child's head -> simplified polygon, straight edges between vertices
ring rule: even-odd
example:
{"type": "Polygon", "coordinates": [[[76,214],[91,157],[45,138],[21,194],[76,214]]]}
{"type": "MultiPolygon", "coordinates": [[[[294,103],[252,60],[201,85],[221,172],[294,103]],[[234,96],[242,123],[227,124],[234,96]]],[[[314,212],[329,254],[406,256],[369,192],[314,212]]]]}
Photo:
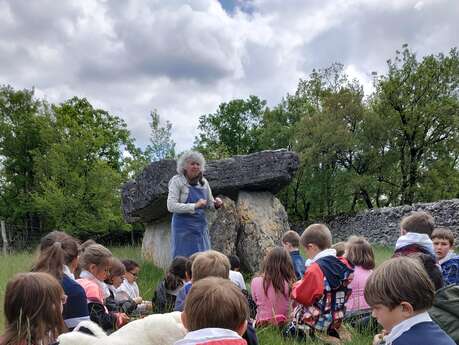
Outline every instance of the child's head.
{"type": "Polygon", "coordinates": [[[341,257],[344,256],[346,248],[346,242],[342,241],[340,242],[338,242],[332,245],[331,247],[336,250],[336,255],[337,257],[341,257]]]}
{"type": "Polygon", "coordinates": [[[345,255],[348,261],[355,266],[360,266],[367,270],[372,270],[375,266],[375,262],[374,253],[372,248],[369,242],[363,237],[355,236],[351,236],[348,241],[346,245],[346,253],[345,255]]]}
{"type": "Polygon", "coordinates": [[[122,262],[125,267],[126,272],[125,277],[127,281],[131,284],[133,284],[137,279],[138,275],[140,271],[140,267],[138,263],[133,260],[127,259],[122,261],[122,262]]]}
{"type": "Polygon", "coordinates": [[[29,273],[20,273],[10,280],[6,286],[4,302],[4,312],[6,320],[6,328],[2,344],[31,344],[50,343],[66,330],[62,316],[63,303],[66,301],[66,296],[60,284],[54,277],[47,273],[41,272],[33,272],[29,273]]]}
{"type": "Polygon", "coordinates": [[[268,295],[268,288],[271,283],[276,292],[282,294],[286,294],[288,298],[289,291],[285,291],[285,282],[289,283],[289,285],[295,281],[295,274],[291,258],[287,250],[281,247],[276,247],[269,250],[263,261],[262,266],[263,286],[265,295],[268,295]]]}
{"type": "Polygon", "coordinates": [[[239,256],[233,255],[228,256],[228,257],[230,264],[230,269],[234,271],[240,271],[240,261],[238,257],[239,256]]]}
{"type": "Polygon", "coordinates": [[[437,290],[443,287],[443,278],[442,273],[434,258],[428,254],[417,252],[418,253],[413,253],[408,256],[417,260],[421,263],[433,284],[436,291],[437,290]]]}
{"type": "Polygon", "coordinates": [[[408,215],[403,217],[400,223],[400,228],[401,236],[409,232],[417,233],[422,234],[426,234],[430,237],[434,228],[434,220],[432,216],[428,213],[423,211],[413,211],[408,215]]]}
{"type": "Polygon", "coordinates": [[[199,253],[194,259],[192,266],[192,279],[193,283],[203,278],[212,276],[227,279],[229,278],[230,264],[228,258],[223,254],[217,251],[213,250],[209,250],[204,252],[199,253]]]}
{"type": "Polygon", "coordinates": [[[238,287],[228,279],[217,277],[206,277],[194,283],[186,299],[184,310],[182,314],[182,320],[185,327],[190,331],[194,331],[205,328],[220,328],[232,330],[242,335],[245,331],[246,327],[246,321],[249,316],[248,302],[238,287]]]}
{"type": "Polygon", "coordinates": [[[86,270],[93,274],[98,280],[103,281],[107,278],[109,274],[111,261],[112,257],[112,253],[108,249],[103,246],[99,244],[91,244],[85,248],[81,253],[79,259],[82,269],[86,270]]]}
{"type": "Polygon", "coordinates": [[[105,283],[112,285],[116,288],[118,288],[122,283],[126,272],[125,267],[121,261],[117,258],[116,257],[112,257],[110,264],[110,272],[108,277],[105,281],[105,283]]]}
{"type": "Polygon", "coordinates": [[[282,240],[282,244],[284,248],[288,251],[298,250],[300,241],[300,237],[297,232],[293,231],[294,230],[289,230],[283,234],[282,240]]]}
{"type": "Polygon", "coordinates": [[[433,242],[435,252],[438,260],[443,259],[454,247],[454,234],[450,229],[446,228],[436,228],[432,233],[431,237],[433,242]]]}
{"type": "Polygon", "coordinates": [[[183,285],[183,282],[189,279],[187,271],[188,264],[190,260],[188,258],[181,256],[176,256],[173,260],[166,274],[165,281],[165,285],[166,289],[170,290],[174,290],[183,285]]]}
{"type": "Polygon", "coordinates": [[[315,255],[322,251],[331,247],[332,241],[332,236],[330,231],[326,225],[322,224],[312,224],[306,228],[300,238],[300,241],[304,248],[308,258],[312,259],[315,255]]]}
{"type": "Polygon", "coordinates": [[[44,236],[40,241],[39,250],[39,256],[37,261],[33,268],[34,271],[48,272],[58,279],[62,279],[64,265],[68,265],[71,270],[75,270],[78,264],[78,244],[77,240],[63,232],[57,231],[53,231],[44,236]]]}
{"type": "Polygon", "coordinates": [[[389,333],[394,326],[403,321],[428,309],[432,306],[434,298],[434,286],[421,263],[415,259],[408,257],[398,257],[387,260],[374,270],[368,279],[365,288],[364,297],[373,310],[373,315],[384,328],[389,333]]]}

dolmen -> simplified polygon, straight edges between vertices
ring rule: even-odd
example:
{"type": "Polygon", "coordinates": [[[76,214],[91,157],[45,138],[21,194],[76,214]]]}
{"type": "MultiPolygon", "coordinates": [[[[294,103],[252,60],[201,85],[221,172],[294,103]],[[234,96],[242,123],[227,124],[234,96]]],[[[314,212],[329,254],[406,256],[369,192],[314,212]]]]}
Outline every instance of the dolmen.
{"type": "MultiPolygon", "coordinates": [[[[298,154],[287,150],[276,150],[236,156],[226,159],[207,162],[204,175],[211,187],[214,197],[219,196],[224,201],[224,207],[217,210],[206,210],[212,249],[220,251],[227,255],[235,254],[239,256],[243,269],[249,272],[257,271],[267,249],[279,245],[282,234],[289,229],[288,217],[284,207],[275,195],[290,182],[299,165],[298,154]]],[[[142,253],[145,258],[151,259],[156,266],[167,269],[171,261],[170,247],[171,227],[171,215],[167,209],[168,182],[176,173],[176,160],[161,160],[150,164],[132,181],[125,183],[122,188],[122,209],[125,220],[129,223],[141,222],[146,226],[142,246],[142,253]]]]}

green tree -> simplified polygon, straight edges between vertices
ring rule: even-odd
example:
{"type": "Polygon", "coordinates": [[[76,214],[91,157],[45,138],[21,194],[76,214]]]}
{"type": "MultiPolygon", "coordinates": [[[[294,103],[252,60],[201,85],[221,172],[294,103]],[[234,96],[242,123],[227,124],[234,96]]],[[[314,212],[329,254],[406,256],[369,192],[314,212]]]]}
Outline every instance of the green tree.
{"type": "Polygon", "coordinates": [[[210,158],[222,158],[234,155],[251,153],[259,150],[259,127],[261,123],[263,114],[266,109],[266,102],[255,96],[250,96],[247,100],[239,99],[232,100],[227,103],[221,103],[217,111],[212,114],[202,115],[199,120],[199,124],[198,128],[200,132],[195,139],[194,147],[210,158]]]}
{"type": "Polygon", "coordinates": [[[42,219],[44,228],[48,229],[59,228],[75,234],[84,235],[131,229],[123,221],[120,210],[120,186],[123,181],[123,163],[122,148],[132,147],[132,140],[123,120],[100,109],[94,109],[86,99],[75,98],[53,107],[52,129],[54,129],[52,143],[46,153],[34,155],[34,170],[39,188],[31,194],[35,209],[42,219]]]}
{"type": "MultiPolygon", "coordinates": [[[[400,177],[391,182],[395,185],[399,185],[400,204],[410,204],[420,199],[418,195],[423,188],[422,181],[429,173],[429,168],[433,167],[432,162],[436,162],[439,158],[448,164],[442,164],[443,168],[457,169],[457,162],[459,123],[459,102],[458,98],[459,90],[459,59],[457,49],[452,49],[447,57],[443,54],[425,56],[422,60],[418,61],[415,54],[405,45],[400,53],[398,50],[394,61],[388,60],[388,74],[379,79],[373,105],[374,111],[384,118],[390,129],[391,148],[398,153],[398,163],[396,167],[400,177]]],[[[437,180],[436,188],[444,189],[450,182],[437,180]]],[[[423,198],[430,199],[425,193],[423,198]]]]}
{"type": "Polygon", "coordinates": [[[150,138],[150,144],[146,147],[145,154],[149,161],[158,161],[164,159],[171,158],[175,158],[175,143],[172,139],[172,124],[168,121],[166,121],[165,126],[161,126],[160,121],[160,117],[156,110],[150,113],[151,121],[149,124],[151,129],[150,138]]]}

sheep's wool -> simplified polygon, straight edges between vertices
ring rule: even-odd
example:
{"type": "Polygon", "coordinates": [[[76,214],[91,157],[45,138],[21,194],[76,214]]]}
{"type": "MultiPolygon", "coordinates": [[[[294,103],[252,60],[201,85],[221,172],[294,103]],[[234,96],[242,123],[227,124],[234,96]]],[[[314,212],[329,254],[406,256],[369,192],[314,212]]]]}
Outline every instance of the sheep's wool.
{"type": "Polygon", "coordinates": [[[98,325],[94,323],[86,321],[83,326],[90,329],[97,336],[92,336],[79,332],[71,332],[60,335],[58,339],[60,345],[172,345],[178,340],[182,339],[186,335],[186,330],[181,323],[180,312],[174,312],[166,314],[154,314],[138,320],[133,321],[108,336],[103,333],[98,325]]]}

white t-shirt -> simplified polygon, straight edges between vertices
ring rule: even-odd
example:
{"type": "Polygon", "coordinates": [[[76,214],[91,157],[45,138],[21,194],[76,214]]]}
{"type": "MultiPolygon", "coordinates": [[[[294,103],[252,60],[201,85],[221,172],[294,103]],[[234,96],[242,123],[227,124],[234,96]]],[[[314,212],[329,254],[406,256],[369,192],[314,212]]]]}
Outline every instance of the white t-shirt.
{"type": "Polygon", "coordinates": [[[236,271],[230,270],[229,275],[229,279],[234,283],[242,290],[246,290],[246,287],[244,279],[241,273],[236,271]]]}

